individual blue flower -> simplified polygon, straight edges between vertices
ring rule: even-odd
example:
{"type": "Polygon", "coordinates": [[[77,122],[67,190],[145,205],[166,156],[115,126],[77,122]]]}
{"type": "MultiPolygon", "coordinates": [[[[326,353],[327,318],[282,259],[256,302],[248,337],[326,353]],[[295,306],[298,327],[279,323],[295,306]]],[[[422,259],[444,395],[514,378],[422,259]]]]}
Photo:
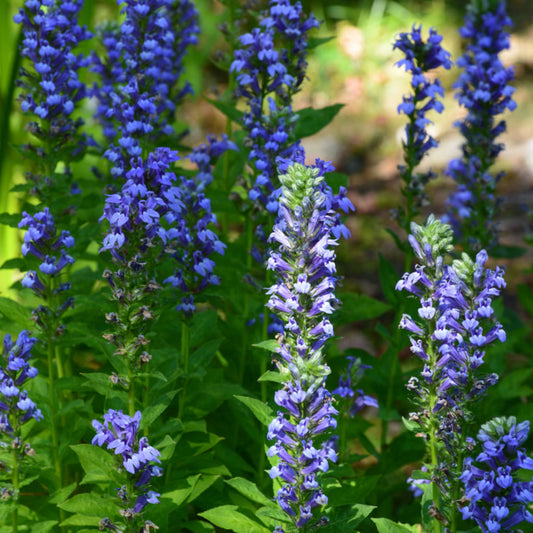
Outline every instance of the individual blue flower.
{"type": "Polygon", "coordinates": [[[363,364],[360,359],[352,356],[348,356],[348,365],[346,371],[339,378],[338,387],[331,392],[337,395],[344,400],[349,400],[347,411],[351,417],[355,416],[363,407],[367,406],[378,407],[377,399],[365,394],[362,389],[354,389],[353,386],[361,380],[366,370],[373,367],[363,364]]]}
{"type": "Polygon", "coordinates": [[[426,41],[421,37],[421,26],[414,25],[410,33],[402,33],[398,35],[393,47],[398,49],[406,56],[395,64],[400,67],[404,67],[406,71],[410,73],[412,93],[407,96],[403,96],[403,101],[398,107],[398,112],[406,115],[409,121],[405,129],[405,137],[403,141],[404,157],[404,164],[399,166],[400,175],[404,183],[403,194],[407,200],[406,209],[399,214],[399,224],[408,231],[410,223],[426,200],[425,186],[429,180],[435,177],[435,173],[430,170],[423,173],[415,172],[415,168],[431,148],[437,147],[438,142],[427,132],[427,126],[432,122],[427,117],[427,113],[434,111],[441,113],[443,109],[443,105],[439,98],[444,96],[444,90],[438,78],[432,79],[425,73],[441,67],[447,69],[451,67],[450,55],[441,45],[442,37],[431,27],[426,41]]]}
{"type": "Polygon", "coordinates": [[[509,35],[505,28],[513,25],[506,12],[505,2],[500,0],[488,7],[481,3],[471,3],[460,31],[462,37],[466,42],[466,51],[456,63],[463,70],[454,86],[457,90],[456,97],[467,112],[466,118],[456,122],[465,140],[462,146],[462,157],[451,161],[445,173],[456,181],[458,187],[450,196],[446,221],[452,224],[457,235],[465,245],[474,250],[495,246],[499,240],[495,218],[501,201],[496,194],[497,184],[505,173],[493,174],[490,169],[505,146],[495,140],[506,130],[506,123],[496,117],[506,110],[512,111],[517,107],[512,97],[515,90],[510,84],[514,77],[514,68],[503,66],[500,56],[501,52],[509,47],[509,35]]]}
{"type": "Polygon", "coordinates": [[[332,406],[333,398],[324,385],[329,369],[324,361],[323,348],[327,340],[334,335],[329,317],[338,304],[334,291],[337,279],[334,247],[338,243],[333,230],[338,224],[337,213],[332,209],[331,190],[326,186],[319,167],[307,167],[299,163],[286,166],[286,173],[279,177],[282,186],[278,218],[269,239],[274,245],[266,267],[276,272],[277,280],[268,290],[269,299],[267,306],[284,322],[284,329],[277,352],[279,359],[278,365],[286,380],[284,387],[275,394],[275,403],[281,408],[269,427],[267,439],[276,441],[268,451],[268,456],[278,456],[278,463],[269,471],[272,478],[280,478],[283,484],[276,496],[280,506],[291,518],[298,531],[311,525],[315,508],[324,506],[328,501],[319,484],[319,477],[337,457],[334,447],[322,435],[336,426],[335,415],[339,412],[332,406]]]}
{"type": "Polygon", "coordinates": [[[482,450],[475,459],[470,457],[466,459],[461,479],[464,485],[465,500],[467,504],[459,507],[464,519],[473,519],[484,533],[511,533],[519,531],[518,526],[525,522],[533,523],[533,515],[527,508],[533,501],[533,481],[520,481],[517,474],[520,469],[533,471],[533,461],[522,447],[528,436],[529,430],[529,420],[518,424],[515,417],[507,418],[495,418],[481,427],[478,437],[482,450]]]}

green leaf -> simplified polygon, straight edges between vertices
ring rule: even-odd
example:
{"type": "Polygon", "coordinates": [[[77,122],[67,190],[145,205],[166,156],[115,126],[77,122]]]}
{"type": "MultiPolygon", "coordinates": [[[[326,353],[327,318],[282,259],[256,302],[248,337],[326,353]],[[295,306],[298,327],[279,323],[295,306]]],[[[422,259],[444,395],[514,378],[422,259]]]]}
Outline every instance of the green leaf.
{"type": "Polygon", "coordinates": [[[281,524],[286,523],[290,523],[290,519],[287,514],[282,511],[279,506],[270,501],[269,506],[259,508],[256,512],[256,516],[268,527],[273,529],[281,524]]]}
{"type": "Polygon", "coordinates": [[[402,416],[402,421],[406,429],[412,432],[416,432],[420,431],[421,427],[420,424],[406,418],[402,416]]]}
{"type": "Polygon", "coordinates": [[[339,298],[342,302],[342,307],[336,314],[335,325],[345,325],[353,322],[374,319],[379,317],[391,309],[390,305],[370,297],[363,294],[345,293],[340,293],[339,298]]]}
{"type": "Polygon", "coordinates": [[[331,122],[345,104],[335,104],[321,109],[315,109],[311,107],[302,109],[297,112],[298,119],[295,127],[294,134],[295,138],[300,139],[316,134],[331,122]]]}
{"type": "Polygon", "coordinates": [[[7,260],[0,266],[0,269],[18,269],[21,271],[23,271],[27,269],[28,262],[23,258],[15,258],[7,260]]]}
{"type": "Polygon", "coordinates": [[[270,352],[276,352],[279,346],[279,342],[274,339],[270,339],[254,344],[252,344],[252,346],[269,351],[270,352]]]}
{"type": "Polygon", "coordinates": [[[35,325],[30,319],[30,311],[22,305],[8,298],[0,297],[0,311],[5,317],[19,325],[25,329],[30,329],[35,325]]]}
{"type": "Polygon", "coordinates": [[[171,403],[178,391],[174,390],[175,391],[170,391],[164,394],[154,401],[147,407],[143,410],[141,422],[140,429],[149,428],[152,423],[166,410],[171,403]]]}
{"type": "Polygon", "coordinates": [[[183,504],[189,497],[197,484],[198,481],[202,474],[195,474],[197,475],[187,477],[189,478],[179,480],[178,487],[168,492],[163,493],[161,496],[162,499],[167,499],[171,500],[172,504],[177,507],[183,504]]]}
{"type": "Polygon", "coordinates": [[[386,299],[389,303],[396,304],[399,299],[399,295],[395,288],[400,277],[392,263],[382,256],[382,254],[379,254],[379,276],[381,288],[386,299]]]}
{"type": "Polygon", "coordinates": [[[264,373],[258,379],[259,382],[268,381],[278,383],[285,383],[288,379],[279,372],[269,370],[264,373]]]}
{"type": "MultiPolygon", "coordinates": [[[[322,479],[322,484],[331,506],[338,507],[352,504],[354,501],[363,502],[368,495],[373,491],[381,476],[365,476],[355,479],[344,480],[336,486],[326,487],[326,480],[322,479]]],[[[327,477],[328,481],[332,479],[327,477]]]]}
{"type": "Polygon", "coordinates": [[[0,225],[5,225],[14,228],[18,228],[18,224],[20,223],[21,219],[21,215],[19,214],[13,214],[7,213],[3,212],[5,213],[0,213],[0,225]]]}
{"type": "Polygon", "coordinates": [[[210,523],[201,521],[193,521],[182,524],[183,529],[190,531],[193,533],[214,533],[215,529],[210,523]]]}
{"type": "Polygon", "coordinates": [[[308,39],[307,50],[311,50],[315,48],[333,40],[337,37],[333,36],[330,36],[328,37],[317,38],[315,37],[311,37],[308,39]]]}
{"type": "Polygon", "coordinates": [[[48,533],[48,532],[53,530],[54,526],[56,526],[58,522],[55,520],[49,520],[45,521],[39,521],[39,523],[31,526],[31,533],[48,533]]]}
{"type": "Polygon", "coordinates": [[[348,177],[346,174],[337,172],[329,172],[325,175],[325,179],[327,183],[332,189],[334,192],[338,192],[341,187],[347,187],[348,183],[348,177]]]}
{"type": "Polygon", "coordinates": [[[229,480],[225,480],[226,483],[236,490],[241,494],[249,499],[254,502],[267,506],[272,503],[258,488],[254,483],[250,481],[243,478],[238,477],[229,480]]]}
{"type": "Polygon", "coordinates": [[[376,507],[362,504],[355,504],[355,505],[339,507],[329,507],[327,514],[330,523],[320,528],[321,533],[350,533],[354,532],[356,527],[366,518],[369,516],[376,507]]]}
{"type": "Polygon", "coordinates": [[[81,465],[86,474],[80,484],[97,483],[108,483],[115,482],[121,485],[123,481],[122,477],[118,472],[115,459],[112,453],[90,444],[80,444],[70,446],[73,451],[78,455],[81,465]]]}
{"type": "Polygon", "coordinates": [[[234,505],[223,505],[198,514],[215,525],[215,526],[230,530],[235,533],[270,533],[270,529],[267,529],[253,518],[244,513],[250,513],[234,505]]]}
{"type": "Polygon", "coordinates": [[[49,497],[48,502],[54,504],[58,504],[64,502],[72,493],[76,489],[77,485],[75,482],[69,485],[58,490],[49,497]]]}
{"type": "Polygon", "coordinates": [[[235,395],[234,397],[243,403],[251,410],[254,415],[263,425],[268,426],[271,422],[274,417],[273,411],[268,405],[257,399],[250,397],[241,396],[235,395]]]}
{"type": "Polygon", "coordinates": [[[100,516],[89,516],[80,514],[76,514],[69,517],[60,524],[60,526],[91,526],[98,527],[102,517],[100,516]]]}
{"type": "Polygon", "coordinates": [[[233,121],[238,123],[242,120],[243,112],[237,109],[233,104],[212,99],[208,98],[205,99],[221,112],[233,121]]]}
{"type": "Polygon", "coordinates": [[[414,525],[403,524],[394,522],[386,518],[373,518],[371,519],[377,527],[379,533],[418,533],[419,531],[418,526],[414,525]]]}
{"type": "MultiPolygon", "coordinates": [[[[109,499],[105,498],[93,493],[82,493],[74,496],[65,502],[58,504],[58,507],[72,513],[76,512],[86,516],[94,516],[100,518],[104,516],[114,516],[118,514],[117,506],[109,499]]],[[[86,526],[90,524],[82,524],[86,526]]]]}

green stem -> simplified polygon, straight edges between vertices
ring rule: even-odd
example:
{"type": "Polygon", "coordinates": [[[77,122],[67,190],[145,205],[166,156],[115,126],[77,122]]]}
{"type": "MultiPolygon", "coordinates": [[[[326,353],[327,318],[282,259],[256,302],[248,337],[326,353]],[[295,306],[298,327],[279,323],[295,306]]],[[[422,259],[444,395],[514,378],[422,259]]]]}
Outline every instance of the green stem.
{"type": "MultiPolygon", "coordinates": [[[[249,343],[248,330],[247,323],[249,318],[250,296],[249,291],[245,289],[243,311],[243,329],[242,342],[238,373],[239,379],[239,383],[243,386],[244,381],[249,343]]],[[[247,218],[245,223],[246,239],[246,259],[245,257],[246,265],[246,270],[250,275],[252,267],[252,257],[250,252],[253,242],[253,228],[251,220],[247,218]]]]}
{"type": "Polygon", "coordinates": [[[181,419],[184,411],[187,387],[189,378],[188,379],[189,367],[189,354],[190,346],[189,348],[190,333],[189,328],[185,321],[182,322],[181,343],[181,351],[184,375],[184,383],[180,395],[178,414],[178,418],[181,419]]]}
{"type": "Polygon", "coordinates": [[[14,497],[12,517],[12,529],[13,533],[17,533],[18,529],[18,507],[19,485],[19,470],[18,453],[18,449],[14,447],[12,451],[13,466],[12,475],[13,493],[14,497]]]}
{"type": "Polygon", "coordinates": [[[134,385],[135,378],[132,366],[133,364],[130,358],[128,358],[128,404],[129,416],[133,417],[135,413],[135,383],[134,385]]]}
{"type": "MultiPolygon", "coordinates": [[[[48,336],[47,341],[48,350],[47,351],[47,359],[49,379],[49,396],[51,423],[52,450],[54,463],[57,490],[63,488],[63,479],[62,468],[59,453],[59,446],[57,430],[57,397],[55,388],[54,367],[54,344],[50,336],[48,336]]],[[[59,508],[60,522],[63,522],[65,518],[65,511],[59,508]]],[[[60,531],[64,531],[63,526],[60,531]]]]}

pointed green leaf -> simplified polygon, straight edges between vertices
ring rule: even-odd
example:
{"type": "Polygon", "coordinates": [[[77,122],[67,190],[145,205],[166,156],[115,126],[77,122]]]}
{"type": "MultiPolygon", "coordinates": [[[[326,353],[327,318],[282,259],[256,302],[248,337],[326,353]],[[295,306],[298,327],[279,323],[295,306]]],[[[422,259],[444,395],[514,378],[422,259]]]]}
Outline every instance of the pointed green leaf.
{"type": "Polygon", "coordinates": [[[415,525],[403,524],[394,522],[386,518],[373,518],[371,519],[377,527],[379,533],[419,533],[419,528],[415,525]]]}
{"type": "Polygon", "coordinates": [[[86,474],[80,484],[97,483],[109,483],[114,482],[120,485],[123,480],[117,469],[117,464],[113,452],[109,452],[96,446],[88,444],[71,445],[71,448],[78,456],[82,467],[86,474]]]}
{"type": "Polygon", "coordinates": [[[294,132],[295,138],[300,139],[313,135],[321,130],[330,123],[342,108],[345,104],[335,104],[321,109],[315,109],[311,107],[302,109],[297,112],[298,120],[296,124],[294,132]]]}
{"type": "Polygon", "coordinates": [[[271,422],[274,417],[274,414],[271,408],[266,404],[255,398],[235,395],[234,397],[243,403],[251,410],[254,415],[263,425],[268,426],[271,422]]]}
{"type": "Polygon", "coordinates": [[[272,503],[270,499],[265,496],[254,483],[250,481],[243,478],[238,477],[229,480],[225,480],[226,483],[236,490],[241,494],[251,500],[257,503],[267,506],[272,503]]]}
{"type": "Polygon", "coordinates": [[[266,528],[252,517],[248,516],[249,512],[234,505],[223,505],[198,514],[215,525],[215,526],[230,530],[235,533],[272,533],[266,528]]]}
{"type": "Polygon", "coordinates": [[[269,339],[252,345],[252,346],[269,351],[270,352],[276,352],[279,346],[279,342],[273,339],[269,339]]]}

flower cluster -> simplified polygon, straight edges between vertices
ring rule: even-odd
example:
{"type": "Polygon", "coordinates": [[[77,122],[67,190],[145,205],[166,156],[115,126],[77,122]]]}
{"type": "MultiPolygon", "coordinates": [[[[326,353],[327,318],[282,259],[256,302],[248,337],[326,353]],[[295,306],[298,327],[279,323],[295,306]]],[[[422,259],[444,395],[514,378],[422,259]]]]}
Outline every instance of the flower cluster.
{"type": "Polygon", "coordinates": [[[2,356],[2,364],[0,368],[0,437],[4,434],[12,438],[14,448],[21,448],[20,435],[20,426],[31,418],[42,420],[42,414],[33,401],[29,398],[26,390],[21,390],[21,386],[29,379],[35,377],[38,373],[37,369],[31,366],[29,361],[32,356],[31,351],[37,339],[29,336],[28,331],[22,330],[14,344],[10,334],[4,337],[2,356]]]}
{"type": "Polygon", "coordinates": [[[68,231],[63,230],[59,233],[52,215],[47,207],[42,211],[37,213],[33,216],[24,211],[18,228],[27,228],[22,245],[22,253],[25,257],[29,254],[35,257],[41,262],[38,268],[39,272],[32,270],[27,271],[22,280],[22,286],[31,289],[41,298],[47,302],[50,307],[40,306],[33,311],[33,317],[37,324],[44,330],[52,326],[53,330],[49,332],[53,337],[62,333],[62,327],[57,324],[57,320],[68,308],[73,306],[74,301],[72,297],[64,297],[64,293],[69,290],[72,285],[68,282],[62,283],[58,281],[63,270],[66,266],[75,263],[74,258],[65,251],[74,246],[75,241],[68,231]]]}
{"type": "Polygon", "coordinates": [[[83,0],[27,0],[13,20],[23,26],[21,54],[33,64],[33,70],[21,69],[19,85],[24,89],[20,98],[22,111],[31,113],[40,119],[40,123],[34,122],[30,124],[29,129],[43,144],[37,149],[30,145],[25,147],[28,154],[40,164],[46,159],[49,163],[45,176],[30,176],[35,180],[38,191],[42,194],[46,193],[43,184],[50,185],[57,161],[70,160],[81,156],[87,144],[85,137],[77,132],[84,121],[71,118],[76,104],[86,96],[86,87],[79,78],[79,70],[88,65],[88,60],[81,54],[75,55],[74,50],[79,44],[92,36],[86,29],[79,26],[77,22],[80,10],[83,4],[83,0]]]}
{"type": "MultiPolygon", "coordinates": [[[[488,258],[485,251],[479,252],[473,262],[467,254],[449,264],[444,264],[445,255],[453,251],[451,227],[430,216],[425,226],[412,225],[413,234],[408,237],[416,256],[421,262],[412,273],[406,273],[398,283],[397,290],[406,290],[419,298],[418,322],[408,315],[402,317],[399,327],[410,331],[411,351],[424,362],[421,382],[413,378],[408,386],[425,401],[430,389],[434,391],[431,408],[432,412],[464,411],[467,403],[484,392],[488,386],[496,382],[497,376],[493,375],[478,377],[477,370],[483,364],[486,347],[496,340],[506,341],[505,333],[500,323],[494,321],[492,301],[505,285],[501,267],[491,270],[484,267],[488,258]]],[[[440,430],[450,446],[460,429],[455,424],[447,425],[452,420],[444,416],[440,430]]]]}
{"type": "Polygon", "coordinates": [[[411,33],[400,33],[392,47],[401,51],[406,56],[395,64],[399,67],[404,67],[411,75],[412,94],[403,97],[403,101],[398,107],[398,113],[403,113],[410,119],[405,129],[405,139],[403,143],[405,165],[399,165],[400,174],[405,186],[402,192],[407,199],[407,212],[399,216],[399,223],[407,230],[412,219],[426,200],[424,190],[426,183],[436,175],[430,170],[423,173],[415,173],[414,169],[430,149],[436,147],[438,143],[427,131],[427,127],[431,122],[426,115],[430,111],[442,112],[443,104],[438,98],[444,96],[444,90],[438,78],[432,80],[424,73],[442,67],[449,70],[451,66],[450,55],[441,45],[442,37],[431,27],[428,38],[425,42],[421,35],[421,26],[413,26],[411,33]]]}
{"type": "Polygon", "coordinates": [[[249,158],[254,168],[255,180],[249,192],[249,198],[271,213],[277,213],[278,208],[279,186],[276,177],[276,161],[278,157],[290,158],[299,147],[300,141],[293,138],[294,125],[297,118],[291,107],[292,96],[298,91],[305,77],[308,31],[320,24],[313,15],[305,17],[300,1],[292,5],[289,0],[271,0],[269,11],[265,13],[257,28],[239,37],[240,49],[236,50],[230,71],[237,73],[237,95],[246,99],[248,108],[243,117],[242,122],[247,134],[247,139],[251,147],[249,158]],[[275,93],[276,99],[269,96],[275,93]]]}
{"type": "Polygon", "coordinates": [[[107,52],[107,58],[102,59],[93,54],[93,70],[100,76],[101,84],[93,90],[99,101],[96,115],[103,125],[105,138],[110,143],[104,155],[113,165],[112,174],[124,178],[130,158],[143,155],[143,150],[155,148],[156,139],[163,134],[172,135],[174,130],[171,124],[176,106],[191,89],[188,83],[183,87],[177,87],[183,71],[183,58],[189,45],[196,43],[199,31],[198,16],[193,4],[188,0],[120,0],[124,20],[119,28],[108,27],[102,31],[102,39],[107,52]]]}
{"type": "Polygon", "coordinates": [[[358,357],[348,356],[348,365],[345,373],[339,378],[338,387],[332,392],[344,400],[348,400],[351,405],[348,407],[347,412],[353,417],[362,409],[366,406],[378,407],[377,399],[365,394],[362,389],[353,389],[353,385],[359,382],[363,377],[365,370],[372,368],[370,365],[364,365],[358,357]]]}
{"type": "Polygon", "coordinates": [[[533,524],[533,515],[526,507],[533,502],[533,481],[518,481],[517,474],[520,469],[533,470],[533,460],[526,455],[525,449],[520,447],[526,440],[529,432],[529,420],[518,424],[515,417],[496,418],[483,425],[477,438],[481,442],[482,452],[474,459],[467,457],[461,479],[464,485],[466,505],[460,507],[463,519],[474,519],[484,533],[511,532],[517,531],[516,527],[525,521],[533,524]]]}
{"type": "Polygon", "coordinates": [[[104,416],[104,424],[94,419],[92,424],[96,432],[95,436],[92,440],[92,444],[102,447],[105,443],[108,450],[114,450],[115,455],[120,455],[122,459],[122,467],[134,478],[135,503],[133,494],[128,494],[125,487],[119,488],[119,495],[126,508],[120,513],[127,518],[132,518],[143,510],[147,503],[155,504],[159,502],[158,498],[161,494],[149,489],[152,477],[158,477],[162,475],[162,469],[151,463],[155,462],[159,463],[160,452],[150,445],[146,437],[139,438],[138,433],[142,416],[138,410],[133,416],[124,415],[123,411],[110,409],[104,416]]]}
{"type": "Polygon", "coordinates": [[[486,269],[487,254],[484,250],[478,253],[474,262],[467,254],[449,264],[445,263],[446,256],[453,250],[451,227],[430,216],[425,227],[412,223],[412,234],[408,239],[419,262],[413,273],[406,273],[396,286],[397,290],[405,290],[416,296],[420,302],[417,321],[405,313],[398,326],[410,332],[411,352],[424,362],[421,378],[412,377],[407,384],[421,410],[410,414],[410,420],[420,435],[424,435],[432,456],[432,469],[428,474],[435,479],[441,479],[443,490],[450,488],[450,494],[455,493],[457,481],[453,473],[455,469],[461,469],[461,458],[468,453],[470,447],[465,428],[472,418],[470,404],[484,393],[488,387],[495,384],[498,378],[496,374],[480,375],[479,369],[484,361],[485,350],[494,340],[506,341],[506,336],[501,325],[493,319],[492,301],[505,285],[502,269],[486,269]]]}
{"type": "Polygon", "coordinates": [[[213,179],[213,161],[229,149],[237,149],[236,145],[225,137],[220,140],[213,136],[209,136],[208,143],[197,146],[188,157],[197,167],[197,172],[194,178],[181,177],[180,191],[183,208],[180,216],[175,217],[172,235],[165,250],[178,262],[173,275],[163,281],[180,289],[184,294],[181,303],[175,308],[189,316],[195,311],[194,295],[210,285],[219,284],[219,278],[213,272],[215,263],[210,257],[214,252],[223,255],[226,247],[210,227],[216,225],[217,220],[211,209],[211,204],[204,191],[213,179]]]}
{"type": "Polygon", "coordinates": [[[472,6],[466,16],[464,25],[459,32],[467,42],[466,51],[456,64],[464,69],[454,86],[457,90],[456,97],[468,112],[466,118],[457,124],[466,142],[462,145],[463,157],[452,160],[445,172],[457,182],[457,190],[449,197],[447,218],[463,241],[476,249],[491,247],[497,243],[497,229],[494,220],[499,203],[495,193],[497,185],[503,174],[491,175],[490,168],[503,148],[495,139],[506,130],[505,121],[495,119],[507,109],[511,111],[517,107],[511,96],[515,89],[508,84],[514,79],[514,68],[504,66],[499,57],[502,50],[509,48],[509,36],[505,28],[513,24],[507,15],[504,1],[496,1],[493,9],[472,6]]]}
{"type": "Polygon", "coordinates": [[[290,515],[296,528],[304,528],[313,517],[313,509],[328,503],[316,477],[317,473],[328,471],[329,463],[336,460],[336,452],[328,442],[316,446],[316,439],[329,429],[336,427],[335,415],[339,412],[332,406],[332,397],[325,387],[325,380],[330,371],[324,361],[323,346],[333,334],[333,327],[328,317],[335,309],[337,302],[334,292],[336,281],[335,253],[332,247],[338,244],[333,232],[338,215],[330,208],[332,203],[319,168],[313,168],[297,163],[287,167],[286,174],[279,176],[282,187],[279,215],[269,240],[278,244],[277,249],[271,251],[267,266],[277,274],[277,281],[268,291],[270,298],[266,305],[284,321],[284,329],[277,352],[281,359],[279,363],[280,370],[287,380],[283,389],[276,393],[275,402],[282,409],[269,426],[268,439],[277,441],[268,451],[268,456],[277,456],[280,462],[269,471],[272,478],[280,477],[284,484],[276,496],[281,508],[290,515]]]}
{"type": "Polygon", "coordinates": [[[177,153],[167,148],[157,148],[144,162],[141,157],[132,158],[130,168],[125,175],[125,180],[120,193],[108,195],[101,220],[107,219],[110,225],[110,230],[104,238],[102,250],[109,250],[114,257],[122,261],[136,256],[141,257],[158,242],[165,243],[170,239],[168,227],[181,217],[183,208],[180,189],[176,186],[176,175],[169,170],[172,163],[179,159],[177,153]]]}

